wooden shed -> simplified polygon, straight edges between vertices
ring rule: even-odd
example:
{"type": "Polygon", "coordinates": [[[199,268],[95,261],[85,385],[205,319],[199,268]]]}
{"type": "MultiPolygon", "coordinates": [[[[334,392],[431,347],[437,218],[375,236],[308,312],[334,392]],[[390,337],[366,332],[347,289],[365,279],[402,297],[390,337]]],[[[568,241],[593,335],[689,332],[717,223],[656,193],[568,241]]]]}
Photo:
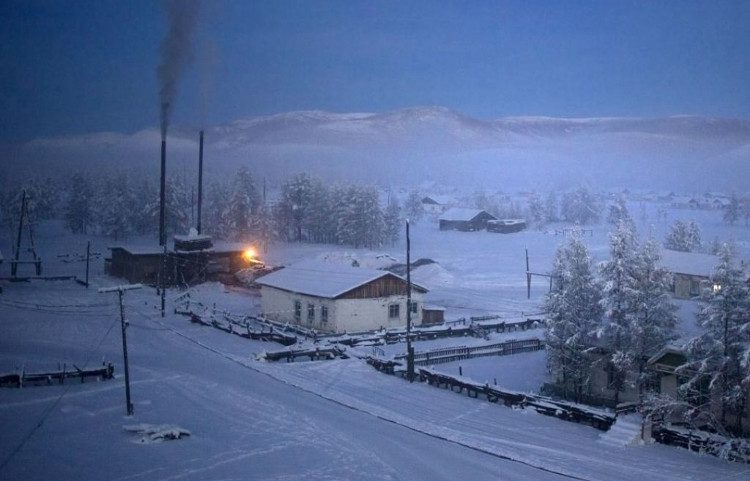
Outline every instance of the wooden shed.
{"type": "Polygon", "coordinates": [[[486,229],[488,221],[496,220],[495,217],[483,210],[466,208],[451,208],[441,215],[439,219],[439,226],[440,230],[476,231],[486,229]]]}

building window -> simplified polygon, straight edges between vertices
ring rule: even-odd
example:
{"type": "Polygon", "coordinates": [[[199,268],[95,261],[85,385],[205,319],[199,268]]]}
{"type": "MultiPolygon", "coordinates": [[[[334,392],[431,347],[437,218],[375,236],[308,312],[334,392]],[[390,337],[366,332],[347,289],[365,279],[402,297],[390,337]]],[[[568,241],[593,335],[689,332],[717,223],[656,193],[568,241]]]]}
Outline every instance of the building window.
{"type": "Polygon", "coordinates": [[[294,317],[296,321],[300,321],[301,319],[301,303],[299,300],[295,300],[294,303],[294,317]]]}
{"type": "Polygon", "coordinates": [[[307,321],[309,322],[313,322],[315,317],[315,308],[314,304],[308,302],[307,307],[307,321]]]}
{"type": "Polygon", "coordinates": [[[411,313],[416,314],[418,311],[418,302],[416,301],[411,301],[411,313]]]}
{"type": "Polygon", "coordinates": [[[400,305],[398,304],[390,304],[389,307],[389,318],[396,319],[400,317],[400,305]]]}
{"type": "Polygon", "coordinates": [[[328,307],[326,306],[321,306],[321,312],[320,314],[322,323],[327,323],[328,319],[328,307]]]}

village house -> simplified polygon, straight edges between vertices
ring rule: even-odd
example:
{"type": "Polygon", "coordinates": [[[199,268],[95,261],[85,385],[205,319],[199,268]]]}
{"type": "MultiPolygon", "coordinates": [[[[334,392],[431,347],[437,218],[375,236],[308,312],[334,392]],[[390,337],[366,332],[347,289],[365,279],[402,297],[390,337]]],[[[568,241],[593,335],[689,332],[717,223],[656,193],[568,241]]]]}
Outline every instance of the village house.
{"type": "Polygon", "coordinates": [[[451,208],[441,215],[439,219],[439,226],[440,230],[476,231],[486,229],[488,221],[497,219],[495,217],[483,210],[467,208],[451,208]]]}
{"type": "Polygon", "coordinates": [[[707,286],[711,276],[715,268],[719,263],[719,258],[714,255],[699,253],[677,251],[664,249],[662,253],[662,258],[661,262],[663,267],[673,274],[672,292],[675,298],[682,299],[689,299],[700,295],[702,287],[707,286]]]}
{"type": "Polygon", "coordinates": [[[432,214],[440,214],[457,204],[456,200],[450,196],[440,195],[430,195],[424,197],[421,201],[424,212],[432,214]]]}
{"type": "MultiPolygon", "coordinates": [[[[389,271],[354,267],[316,260],[310,260],[291,265],[257,279],[256,283],[261,286],[262,315],[269,319],[298,325],[326,332],[354,332],[406,326],[407,317],[407,280],[389,271]]],[[[411,320],[416,325],[421,324],[424,295],[428,290],[418,285],[412,284],[411,320]]]]}

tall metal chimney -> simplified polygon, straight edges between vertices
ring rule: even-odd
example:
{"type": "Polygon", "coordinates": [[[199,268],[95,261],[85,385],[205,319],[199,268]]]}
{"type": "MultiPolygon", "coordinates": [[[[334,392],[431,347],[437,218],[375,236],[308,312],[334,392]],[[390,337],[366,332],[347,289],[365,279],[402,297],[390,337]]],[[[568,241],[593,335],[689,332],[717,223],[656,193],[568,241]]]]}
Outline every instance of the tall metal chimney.
{"type": "Polygon", "coordinates": [[[165,220],[165,204],[166,174],[166,136],[163,134],[161,144],[161,167],[160,190],[160,214],[159,237],[159,245],[162,246],[166,245],[165,220]]]}
{"type": "Polygon", "coordinates": [[[198,234],[202,234],[201,222],[202,224],[202,188],[203,180],[202,182],[203,172],[203,154],[204,136],[204,132],[202,129],[199,134],[199,153],[198,176],[198,188],[197,211],[197,224],[196,226],[198,234]]]}

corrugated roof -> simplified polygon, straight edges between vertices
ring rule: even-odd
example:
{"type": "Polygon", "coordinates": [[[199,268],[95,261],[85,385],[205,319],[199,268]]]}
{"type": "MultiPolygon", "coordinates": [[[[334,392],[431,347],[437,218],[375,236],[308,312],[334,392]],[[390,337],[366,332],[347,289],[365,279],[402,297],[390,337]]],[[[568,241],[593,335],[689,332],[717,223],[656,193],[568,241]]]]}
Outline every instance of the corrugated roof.
{"type": "MultiPolygon", "coordinates": [[[[473,219],[483,212],[486,213],[486,211],[480,209],[462,208],[451,208],[444,213],[440,216],[440,220],[453,221],[469,221],[473,219]]],[[[491,217],[494,219],[494,217],[487,213],[491,217]]]]}
{"type": "MultiPolygon", "coordinates": [[[[385,276],[393,276],[405,281],[404,278],[387,271],[348,266],[344,265],[316,260],[308,260],[288,266],[264,276],[256,280],[258,284],[283,290],[318,297],[335,298],[358,287],[385,276]]],[[[412,283],[414,289],[426,292],[425,288],[412,283]]]]}

